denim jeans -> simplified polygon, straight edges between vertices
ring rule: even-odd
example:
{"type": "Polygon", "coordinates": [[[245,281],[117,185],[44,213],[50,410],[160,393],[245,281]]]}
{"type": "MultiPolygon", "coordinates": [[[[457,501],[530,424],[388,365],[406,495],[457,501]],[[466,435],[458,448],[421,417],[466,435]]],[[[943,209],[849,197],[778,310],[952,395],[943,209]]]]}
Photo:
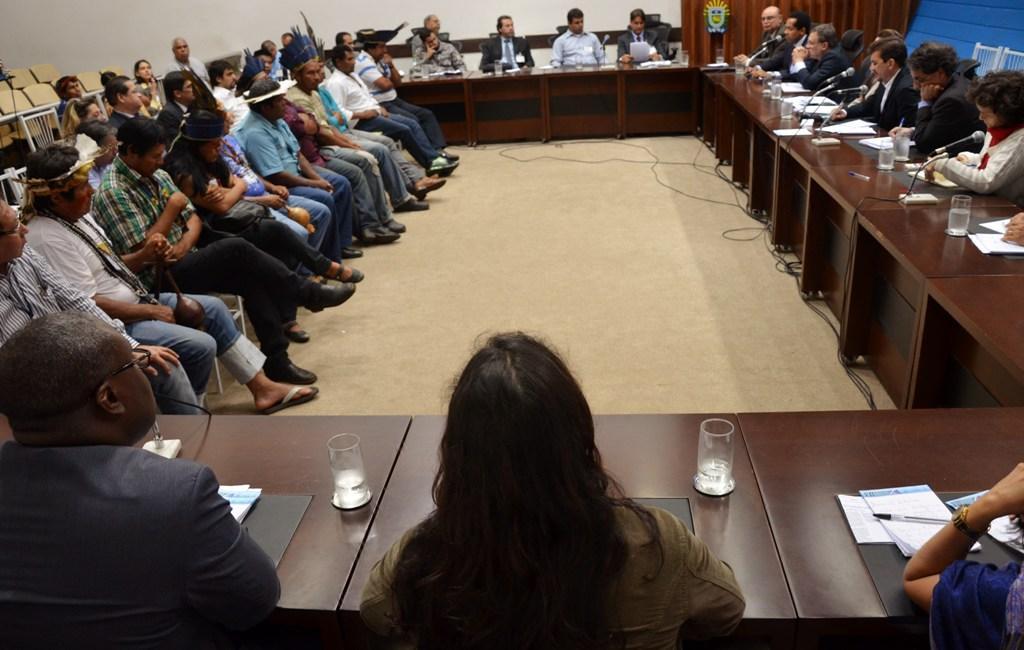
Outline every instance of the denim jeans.
{"type": "MultiPolygon", "coordinates": [[[[333,217],[332,221],[324,230],[322,243],[316,247],[331,260],[340,260],[341,249],[351,246],[353,229],[353,199],[351,186],[345,177],[321,168],[318,173],[332,185],[332,192],[306,186],[295,186],[288,188],[291,195],[313,200],[329,209],[333,217]]],[[[321,228],[317,224],[318,234],[321,228]]]]}
{"type": "Polygon", "coordinates": [[[426,134],[415,119],[392,113],[388,118],[379,116],[369,119],[360,120],[357,125],[357,129],[368,132],[381,132],[386,136],[402,143],[405,148],[422,167],[429,168],[433,160],[439,156],[439,152],[431,144],[426,134]]]}

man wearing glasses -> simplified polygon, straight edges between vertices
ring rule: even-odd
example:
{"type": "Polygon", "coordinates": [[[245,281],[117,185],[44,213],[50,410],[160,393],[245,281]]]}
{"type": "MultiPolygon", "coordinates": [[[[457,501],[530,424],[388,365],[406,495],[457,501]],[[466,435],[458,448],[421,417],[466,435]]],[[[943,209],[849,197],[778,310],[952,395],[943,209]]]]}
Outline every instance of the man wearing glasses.
{"type": "Polygon", "coordinates": [[[0,412],[8,418],[15,442],[0,444],[0,473],[5,481],[0,493],[0,520],[6,523],[0,546],[0,647],[111,648],[145,645],[164,648],[236,647],[230,631],[248,629],[266,618],[278,602],[280,587],[273,562],[235,521],[228,503],[218,493],[218,480],[208,467],[180,458],[171,461],[134,447],[154,425],[156,404],[144,373],[152,352],[132,348],[123,334],[84,312],[51,313],[31,321],[0,348],[0,412]]]}
{"type": "MultiPolygon", "coordinates": [[[[90,300],[67,285],[32,248],[26,245],[27,228],[8,204],[0,199],[0,347],[34,319],[57,312],[76,311],[88,313],[118,330],[133,348],[149,351],[153,367],[147,371],[162,412],[178,414],[199,414],[196,396],[176,354],[170,349],[160,346],[142,346],[128,335],[120,321],[111,319],[90,300]]],[[[37,351],[42,357],[48,351],[44,348],[37,351]]]]}
{"type": "MultiPolygon", "coordinates": [[[[763,31],[759,41],[758,49],[776,37],[784,37],[785,25],[781,11],[777,6],[769,6],[763,10],[760,19],[763,31]]],[[[734,62],[750,67],[759,65],[768,61],[785,42],[784,38],[768,44],[766,50],[755,59],[750,59],[744,54],[740,54],[734,57],[734,62]]]]}

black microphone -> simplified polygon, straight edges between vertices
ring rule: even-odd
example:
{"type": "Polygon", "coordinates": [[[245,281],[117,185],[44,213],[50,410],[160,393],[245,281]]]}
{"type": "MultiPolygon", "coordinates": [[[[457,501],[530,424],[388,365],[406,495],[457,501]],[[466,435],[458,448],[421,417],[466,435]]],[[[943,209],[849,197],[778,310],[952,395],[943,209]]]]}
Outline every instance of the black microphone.
{"type": "Polygon", "coordinates": [[[854,94],[858,94],[862,93],[867,92],[868,88],[865,84],[856,88],[852,88],[839,90],[834,93],[838,95],[854,94]]]}
{"type": "Polygon", "coordinates": [[[857,73],[853,67],[849,67],[842,72],[835,75],[825,80],[824,84],[831,84],[841,79],[850,77],[857,73]]]}
{"type": "Polygon", "coordinates": [[[760,45],[759,49],[755,50],[752,54],[747,57],[749,59],[754,59],[768,49],[772,45],[783,40],[783,35],[777,35],[765,41],[760,45]]]}
{"type": "Polygon", "coordinates": [[[984,141],[985,136],[985,132],[979,130],[974,132],[970,135],[965,137],[939,148],[935,149],[932,153],[933,156],[946,153],[948,149],[967,142],[980,143],[984,141]]]}

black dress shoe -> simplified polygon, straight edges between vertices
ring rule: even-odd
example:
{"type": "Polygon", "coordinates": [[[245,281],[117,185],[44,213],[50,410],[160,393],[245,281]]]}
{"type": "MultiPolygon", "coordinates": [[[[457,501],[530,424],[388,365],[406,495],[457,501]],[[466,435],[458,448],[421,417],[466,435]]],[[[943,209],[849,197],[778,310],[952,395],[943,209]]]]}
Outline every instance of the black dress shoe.
{"type": "Polygon", "coordinates": [[[364,255],[363,251],[350,247],[346,247],[342,249],[341,254],[342,259],[350,259],[359,258],[364,255]]]}
{"type": "MultiPolygon", "coordinates": [[[[422,211],[429,210],[430,206],[421,199],[417,201],[415,197],[410,197],[410,199],[398,206],[394,207],[393,212],[399,213],[406,212],[422,211]]],[[[403,230],[395,232],[405,232],[403,230]]],[[[390,228],[390,224],[386,225],[390,228]]]]}
{"type": "Polygon", "coordinates": [[[296,366],[289,358],[285,357],[281,360],[272,361],[268,359],[263,368],[267,377],[273,381],[283,383],[297,385],[310,385],[317,382],[317,376],[312,372],[296,366]]]}
{"type": "Polygon", "coordinates": [[[388,230],[394,233],[405,233],[407,229],[405,225],[391,218],[385,225],[388,230]]]}
{"type": "Polygon", "coordinates": [[[310,289],[310,296],[304,306],[312,312],[319,312],[326,308],[337,306],[345,302],[355,293],[356,289],[355,285],[351,283],[345,283],[336,286],[313,284],[310,289]]]}
{"type": "Polygon", "coordinates": [[[400,238],[400,234],[391,231],[384,227],[364,228],[359,234],[359,241],[362,246],[370,246],[388,244],[393,242],[400,238]]]}
{"type": "Polygon", "coordinates": [[[286,327],[284,330],[285,335],[290,341],[301,344],[309,342],[310,337],[306,331],[301,329],[291,329],[286,327]]]}

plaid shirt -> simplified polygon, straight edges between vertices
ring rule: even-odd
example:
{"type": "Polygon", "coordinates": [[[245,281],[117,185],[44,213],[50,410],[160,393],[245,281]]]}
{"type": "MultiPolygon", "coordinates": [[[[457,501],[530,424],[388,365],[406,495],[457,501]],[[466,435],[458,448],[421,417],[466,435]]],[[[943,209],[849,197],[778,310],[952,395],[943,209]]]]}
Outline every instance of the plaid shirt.
{"type": "Polygon", "coordinates": [[[112,319],[96,306],[94,302],[73,288],[50,267],[42,256],[26,245],[21,256],[9,262],[6,272],[0,274],[0,347],[4,344],[17,332],[26,326],[32,320],[48,314],[67,311],[80,311],[91,314],[117,330],[134,348],[139,344],[127,334],[121,321],[112,319]]]}
{"type": "MultiPolygon", "coordinates": [[[[92,216],[107,234],[118,254],[124,255],[144,243],[147,231],[158,219],[171,196],[179,190],[166,172],[159,170],[150,178],[145,178],[117,157],[105,175],[92,201],[92,216]]],[[[190,202],[171,226],[166,238],[173,247],[182,238],[185,222],[196,212],[190,202]]],[[[153,269],[147,269],[138,276],[144,284],[152,289],[154,277],[153,269]]]]}

